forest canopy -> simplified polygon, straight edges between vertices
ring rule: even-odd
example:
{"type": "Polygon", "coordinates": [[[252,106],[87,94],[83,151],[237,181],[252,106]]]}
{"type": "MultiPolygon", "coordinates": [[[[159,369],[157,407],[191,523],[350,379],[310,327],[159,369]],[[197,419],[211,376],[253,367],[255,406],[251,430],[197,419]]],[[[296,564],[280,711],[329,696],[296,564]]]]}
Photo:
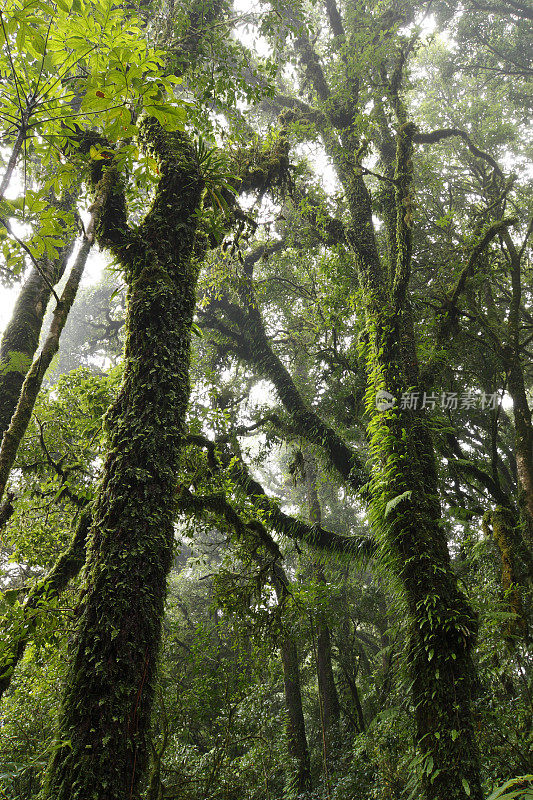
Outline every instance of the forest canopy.
{"type": "Polygon", "coordinates": [[[114,3],[110,0],[5,0],[0,13],[0,530],[0,798],[16,800],[533,800],[532,594],[533,590],[533,327],[531,115],[533,11],[522,0],[173,0],[114,3]]]}

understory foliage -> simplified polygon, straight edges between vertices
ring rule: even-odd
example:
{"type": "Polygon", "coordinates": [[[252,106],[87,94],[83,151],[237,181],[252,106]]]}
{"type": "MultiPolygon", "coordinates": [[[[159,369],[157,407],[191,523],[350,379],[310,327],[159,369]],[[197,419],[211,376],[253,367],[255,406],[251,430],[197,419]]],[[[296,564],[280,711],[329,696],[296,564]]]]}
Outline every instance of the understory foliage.
{"type": "Polygon", "coordinates": [[[2,306],[0,354],[0,799],[17,800],[532,800],[533,388],[532,203],[530,122],[532,13],[520,0],[263,2],[256,5],[219,0],[115,4],[105,0],[8,0],[0,12],[0,274],[8,299],[2,306]]]}

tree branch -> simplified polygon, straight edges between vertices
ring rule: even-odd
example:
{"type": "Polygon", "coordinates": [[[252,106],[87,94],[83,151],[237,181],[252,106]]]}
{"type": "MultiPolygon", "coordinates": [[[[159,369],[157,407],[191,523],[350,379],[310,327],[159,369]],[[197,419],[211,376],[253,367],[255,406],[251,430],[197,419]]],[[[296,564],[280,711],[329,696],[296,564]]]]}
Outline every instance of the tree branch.
{"type": "Polygon", "coordinates": [[[497,162],[488,154],[478,148],[471,140],[466,132],[456,128],[446,128],[427,133],[418,132],[413,135],[413,142],[423,144],[430,144],[437,143],[447,138],[454,137],[458,137],[463,140],[472,154],[490,164],[493,168],[498,176],[503,180],[503,174],[497,162]]]}

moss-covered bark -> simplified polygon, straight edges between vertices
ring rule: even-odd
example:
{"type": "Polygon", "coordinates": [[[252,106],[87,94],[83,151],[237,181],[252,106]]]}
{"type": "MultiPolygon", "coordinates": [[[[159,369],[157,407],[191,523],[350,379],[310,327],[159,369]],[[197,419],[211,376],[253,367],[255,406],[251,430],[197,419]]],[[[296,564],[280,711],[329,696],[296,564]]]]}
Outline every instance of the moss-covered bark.
{"type": "MultiPolygon", "coordinates": [[[[43,320],[51,293],[50,289],[37,270],[33,269],[23,286],[16,303],[12,318],[3,335],[0,346],[0,442],[8,427],[18,402],[22,385],[38,347],[43,320]]],[[[56,281],[60,276],[51,278],[56,281]]],[[[66,258],[62,260],[64,265],[66,258]]]]}
{"type": "MultiPolygon", "coordinates": [[[[426,800],[463,800],[466,796],[481,800],[479,761],[470,708],[470,698],[474,675],[471,652],[476,632],[476,620],[453,574],[441,517],[434,451],[429,426],[423,411],[395,408],[381,412],[376,403],[376,391],[384,390],[397,398],[419,386],[419,371],[409,293],[412,245],[413,203],[412,190],[414,125],[408,121],[398,92],[402,76],[402,57],[388,79],[388,67],[383,63],[381,79],[397,118],[398,130],[387,148],[380,153],[393,180],[394,191],[388,190],[386,211],[388,242],[386,258],[381,258],[373,228],[371,197],[352,155],[360,147],[353,127],[332,115],[332,100],[317,58],[313,58],[312,46],[308,39],[300,46],[302,62],[324,111],[319,124],[321,135],[344,189],[350,214],[347,238],[354,255],[354,267],[361,286],[367,321],[368,415],[374,470],[371,486],[371,516],[376,533],[381,532],[382,550],[402,585],[411,623],[410,665],[412,674],[412,701],[416,723],[416,741],[423,757],[422,785],[426,800]]],[[[346,75],[346,91],[356,106],[358,85],[346,75]]]]}
{"type": "Polygon", "coordinates": [[[493,537],[499,551],[501,559],[501,583],[503,595],[509,611],[515,615],[514,619],[510,620],[506,627],[508,636],[520,635],[528,639],[529,633],[529,618],[531,614],[531,570],[528,563],[531,559],[531,554],[524,544],[519,525],[510,510],[504,507],[498,506],[492,512],[487,512],[485,519],[491,523],[493,537]]]}
{"type": "Polygon", "coordinates": [[[476,619],[459,587],[451,565],[439,502],[436,464],[429,426],[423,410],[403,408],[399,405],[381,411],[376,404],[376,391],[385,390],[397,398],[418,384],[419,372],[413,328],[407,293],[410,269],[411,229],[409,210],[412,170],[411,152],[414,126],[404,123],[398,132],[395,175],[396,185],[396,261],[388,284],[381,281],[372,261],[365,261],[359,254],[359,268],[365,296],[369,335],[367,350],[369,431],[375,467],[372,490],[371,513],[376,530],[381,530],[384,551],[403,587],[411,623],[410,658],[412,693],[418,745],[423,756],[422,783],[427,800],[463,800],[467,796],[482,800],[478,754],[470,708],[474,671],[471,655],[477,628],[476,619]]]}
{"type": "Polygon", "coordinates": [[[172,558],[175,487],[189,393],[190,330],[193,316],[198,265],[195,256],[199,249],[197,223],[203,185],[186,135],[165,133],[154,119],[143,122],[141,133],[143,147],[157,160],[161,177],[155,200],[143,223],[132,232],[127,226],[125,203],[117,172],[112,166],[103,175],[97,188],[102,201],[98,228],[99,242],[110,249],[121,263],[129,287],[124,377],[119,395],[108,413],[109,448],[94,509],[83,604],[72,650],[73,655],[61,709],[57,750],[49,766],[43,796],[49,800],[131,800],[138,797],[138,785],[145,766],[146,738],[152,704],[154,679],[166,590],[166,578],[172,558]]]}
{"type": "Polygon", "coordinates": [[[284,635],[280,643],[280,652],[283,669],[284,688],[287,717],[286,731],[289,755],[296,761],[296,773],[294,777],[294,786],[299,796],[309,791],[311,787],[310,762],[303,713],[297,650],[294,640],[291,635],[284,635]]]}
{"type": "MultiPolygon", "coordinates": [[[[374,489],[373,513],[375,524],[382,529],[384,548],[402,584],[411,622],[409,662],[413,681],[412,696],[419,748],[424,757],[422,776],[425,796],[434,800],[462,800],[466,795],[481,800],[478,755],[471,715],[470,704],[474,673],[471,654],[476,634],[476,619],[458,586],[450,561],[438,501],[435,464],[426,425],[420,414],[395,409],[375,414],[371,426],[373,448],[378,464],[374,489]]],[[[374,375],[385,379],[381,386],[392,392],[399,388],[389,350],[388,364],[380,364],[374,375]]]]}
{"type": "MultiPolygon", "coordinates": [[[[340,705],[333,670],[330,628],[325,614],[320,609],[316,615],[316,658],[317,676],[325,747],[329,756],[338,728],[340,720],[340,705]]],[[[316,465],[313,455],[304,446],[303,457],[309,521],[315,525],[322,525],[322,512],[317,487],[317,476],[316,465]]],[[[318,585],[325,588],[327,584],[324,568],[320,562],[313,562],[313,575],[318,585]]]]}
{"type": "Polygon", "coordinates": [[[42,322],[51,291],[36,270],[32,270],[22,289],[16,304],[12,318],[3,335],[0,347],[0,441],[8,427],[18,401],[23,381],[32,361],[38,345],[42,322]]]}

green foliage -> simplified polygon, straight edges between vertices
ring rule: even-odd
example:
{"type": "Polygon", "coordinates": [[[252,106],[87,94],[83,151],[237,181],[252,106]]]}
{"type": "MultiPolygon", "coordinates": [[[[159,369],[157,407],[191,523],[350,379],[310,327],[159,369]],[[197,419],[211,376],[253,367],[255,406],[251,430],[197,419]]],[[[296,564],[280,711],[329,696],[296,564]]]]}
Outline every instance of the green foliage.
{"type": "MultiPolygon", "coordinates": [[[[33,234],[25,238],[26,251],[1,234],[6,273],[17,276],[24,267],[26,254],[31,254],[32,260],[55,259],[75,230],[73,211],[51,204],[50,199],[64,196],[79,186],[79,159],[76,151],[84,148],[84,132],[90,131],[93,138],[104,133],[107,145],[122,144],[122,158],[135,152],[128,144],[136,133],[135,121],[143,111],[155,117],[169,130],[182,129],[185,121],[185,105],[172,97],[180,78],[164,75],[163,53],[146,42],[140,21],[131,10],[127,12],[107,0],[96,0],[53,3],[42,0],[13,0],[3,6],[0,18],[0,71],[10,79],[0,97],[0,118],[6,127],[8,140],[14,146],[15,173],[24,185],[24,194],[16,200],[0,199],[0,217],[5,229],[12,230],[13,220],[30,228],[33,234]],[[35,180],[36,189],[28,185],[30,176],[35,180]]],[[[14,168],[6,166],[6,179],[10,178],[14,168]]]]}
{"type": "Polygon", "coordinates": [[[54,637],[40,637],[40,641],[28,648],[27,653],[17,672],[10,693],[3,698],[1,711],[2,735],[0,742],[0,795],[7,800],[28,800],[38,794],[41,784],[43,771],[55,745],[53,739],[56,726],[56,715],[60,688],[64,675],[66,662],[65,641],[65,614],[56,614],[56,619],[62,620],[54,637]]]}
{"type": "MultiPolygon", "coordinates": [[[[119,390],[125,298],[114,277],[84,291],[63,338],[63,353],[42,394],[12,475],[15,505],[2,530],[2,558],[6,567],[1,604],[6,646],[24,630],[22,598],[64,548],[83,504],[92,502],[106,455],[127,468],[100,499],[101,530],[116,547],[92,578],[109,580],[108,590],[95,598],[95,618],[107,620],[105,603],[115,591],[131,592],[112,607],[107,661],[92,634],[83,641],[98,670],[117,664],[116,689],[136,701],[139,681],[125,680],[124,622],[146,602],[145,621],[163,601],[164,578],[150,595],[145,576],[164,561],[144,531],[171,525],[174,500],[198,499],[198,512],[174,522],[182,550],[174,554],[152,726],[149,799],[280,800],[294,793],[279,645],[290,636],[296,649],[315,800],[458,800],[477,793],[466,752],[471,657],[476,666],[471,721],[479,749],[483,787],[490,800],[527,800],[531,795],[531,655],[508,602],[517,588],[528,601],[531,587],[522,572],[502,586],[502,573],[511,569],[483,521],[485,510],[505,504],[515,532],[526,528],[517,511],[515,433],[511,409],[471,407],[375,410],[376,390],[504,393],[510,385],[509,303],[516,286],[509,243],[497,237],[479,254],[454,307],[451,299],[479,236],[512,208],[518,219],[510,239],[523,250],[517,352],[530,395],[531,270],[526,241],[531,189],[523,163],[528,147],[520,96],[529,80],[522,59],[526,28],[501,0],[486,18],[467,0],[464,14],[453,3],[437,3],[437,33],[425,34],[418,9],[373,2],[354,10],[341,4],[343,32],[327,27],[333,12],[295,2],[232,18],[226,3],[179,3],[134,12],[106,1],[12,2],[3,9],[1,73],[12,78],[0,98],[7,145],[27,126],[15,176],[28,184],[0,208],[37,261],[55,261],[78,224],[63,202],[87,175],[87,163],[122,174],[130,226],[146,218],[119,254],[141,324],[126,331],[130,373],[119,390]],[[373,532],[382,554],[363,569],[285,537],[275,526],[275,509],[299,520],[310,519],[303,451],[317,459],[315,488],[323,524],[340,535],[373,532]],[[317,623],[326,624],[331,636],[330,663],[342,709],[337,731],[324,731],[324,700],[317,683],[317,623]],[[313,435],[317,418],[358,456],[373,477],[357,498],[322,440],[313,435]],[[187,180],[172,173],[172,159],[138,149],[154,119],[174,135],[171,156],[184,145],[187,180]],[[423,131],[461,127],[469,135],[416,143],[408,161],[397,161],[405,114],[423,131]],[[391,287],[399,252],[411,262],[405,306],[393,304],[391,287]],[[386,288],[381,295],[360,268],[374,241],[386,288]],[[154,467],[166,476],[169,510],[165,522],[147,474],[154,467]],[[171,359],[188,352],[191,330],[194,354],[188,428],[182,425],[188,385],[187,368],[171,359]],[[250,497],[236,473],[243,462],[268,493],[264,500],[250,497]],[[200,279],[198,321],[192,323],[192,290],[207,238],[213,247],[200,279]],[[281,562],[288,576],[288,596],[279,603],[272,574],[281,562]],[[430,730],[414,747],[415,720],[424,706],[430,730]],[[168,208],[162,186],[192,219],[186,224],[168,208]],[[250,51],[248,35],[263,35],[266,59],[250,51]],[[395,207],[395,189],[412,176],[411,192],[395,207]],[[248,175],[248,197],[236,206],[240,173],[248,175]],[[185,334],[173,349],[166,334],[183,322],[185,334]],[[183,449],[181,464],[170,458],[169,436],[183,449]],[[112,401],[109,441],[102,436],[102,419],[112,401]],[[161,411],[181,391],[180,415],[161,411]],[[187,440],[187,433],[217,441],[213,448],[187,440]],[[186,113],[198,135],[181,138],[186,113]],[[194,261],[180,261],[184,241],[194,248],[194,261]],[[121,527],[128,497],[135,508],[121,527]],[[202,202],[188,192],[201,181],[202,202]],[[443,782],[454,773],[454,796],[443,782]],[[180,279],[179,298],[167,292],[180,279]]],[[[48,757],[76,590],[61,600],[42,603],[38,626],[28,621],[34,640],[1,707],[0,792],[9,800],[34,798],[48,757]]],[[[0,237],[10,278],[22,269],[20,244],[3,228],[0,237]]],[[[6,376],[27,366],[16,350],[2,368],[6,376]]],[[[75,703],[84,704],[88,682],[77,685],[75,703]]],[[[75,740],[59,743],[68,759],[75,740]]]]}
{"type": "Polygon", "coordinates": [[[530,800],[533,795],[533,775],[524,775],[507,781],[502,785],[494,790],[486,800],[530,800]]]}

